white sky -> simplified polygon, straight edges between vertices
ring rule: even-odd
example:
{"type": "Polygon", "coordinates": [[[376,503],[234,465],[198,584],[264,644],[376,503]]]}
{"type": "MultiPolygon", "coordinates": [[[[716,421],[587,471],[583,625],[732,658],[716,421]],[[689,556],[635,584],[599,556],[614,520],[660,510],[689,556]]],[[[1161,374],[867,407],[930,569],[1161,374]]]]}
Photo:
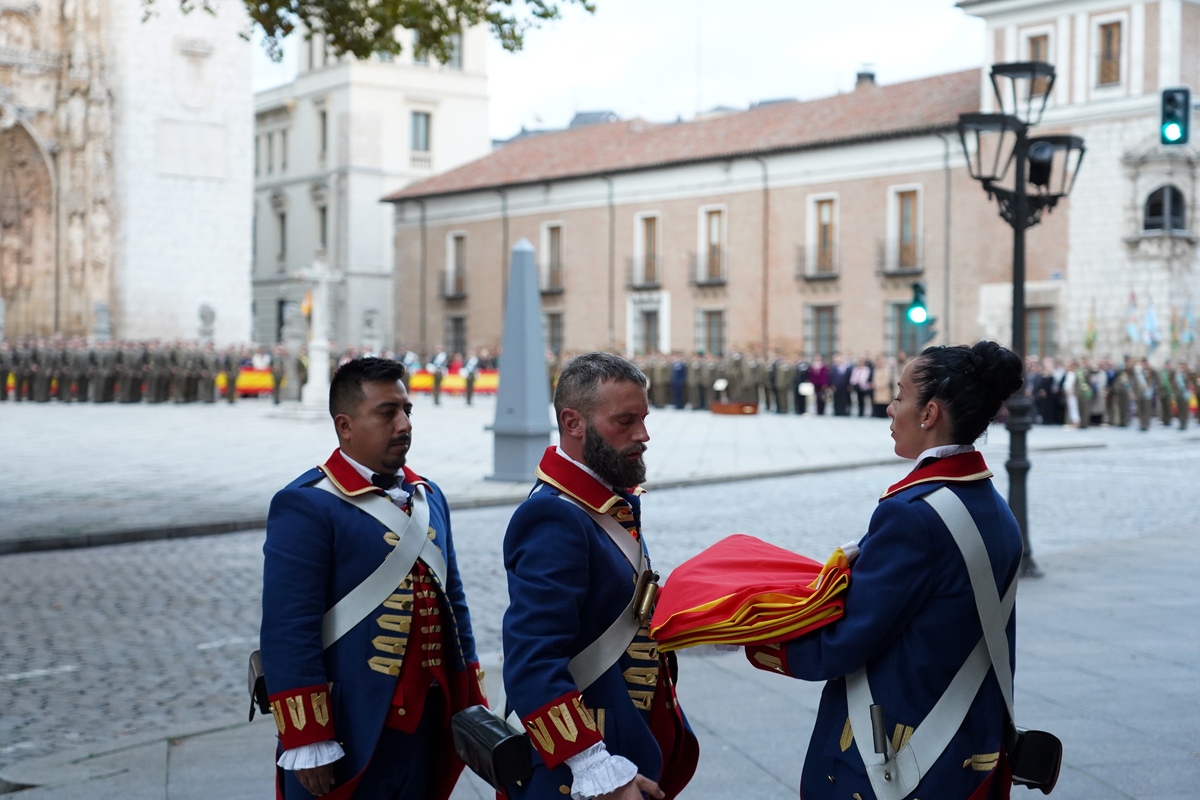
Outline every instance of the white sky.
{"type": "MultiPolygon", "coordinates": [[[[758,100],[791,97],[810,99],[852,89],[856,71],[865,64],[873,65],[879,83],[890,83],[982,65],[984,22],[963,13],[949,0],[596,0],[598,10],[594,16],[565,5],[563,19],[527,34],[525,50],[511,55],[492,42],[489,48],[490,134],[503,139],[526,127],[564,127],[576,111],[612,110],[625,119],[637,116],[659,121],[692,117],[697,110],[723,105],[743,108],[758,100]]],[[[295,43],[290,41],[283,65],[274,65],[256,49],[254,84],[256,90],[286,82],[295,71],[295,43]]]]}

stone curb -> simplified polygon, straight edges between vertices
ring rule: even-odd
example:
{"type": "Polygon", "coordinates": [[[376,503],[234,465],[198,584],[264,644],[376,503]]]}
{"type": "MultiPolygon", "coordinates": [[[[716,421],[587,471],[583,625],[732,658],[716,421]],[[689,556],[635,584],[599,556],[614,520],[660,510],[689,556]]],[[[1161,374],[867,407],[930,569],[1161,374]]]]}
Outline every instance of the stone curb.
{"type": "MultiPolygon", "coordinates": [[[[19,537],[0,541],[0,556],[171,539],[187,538],[263,529],[266,525],[266,517],[251,517],[238,520],[162,527],[152,527],[88,533],[19,537]]],[[[647,490],[657,490],[851,470],[902,463],[903,459],[893,456],[839,463],[810,465],[732,474],[718,474],[653,481],[644,485],[647,490]]],[[[512,492],[489,497],[454,500],[450,502],[451,510],[483,508],[520,503],[527,495],[527,487],[522,485],[512,492]]],[[[1029,448],[1031,452],[1050,452],[1106,448],[1107,442],[1081,442],[1029,448]]]]}

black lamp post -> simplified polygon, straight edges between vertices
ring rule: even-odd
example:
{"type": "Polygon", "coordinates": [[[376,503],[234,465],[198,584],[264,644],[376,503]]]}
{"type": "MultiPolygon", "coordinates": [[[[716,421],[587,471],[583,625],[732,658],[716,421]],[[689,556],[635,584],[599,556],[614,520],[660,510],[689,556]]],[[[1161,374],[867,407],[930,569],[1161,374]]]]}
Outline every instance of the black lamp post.
{"type": "MultiPolygon", "coordinates": [[[[1001,113],[960,115],[958,130],[971,176],[982,184],[989,197],[997,200],[1001,217],[1014,229],[1013,252],[1012,349],[1024,359],[1026,353],[1025,296],[1025,231],[1040,222],[1043,211],[1052,210],[1060,199],[1070,194],[1085,150],[1082,138],[1068,135],[1029,137],[1029,129],[1039,124],[1056,77],[1053,65],[1043,62],[1024,62],[993,65],[991,82],[1001,113]],[[1012,166],[1011,186],[1008,178],[1012,166]]],[[[1022,577],[1039,577],[1043,575],[1033,559],[1028,530],[1026,479],[1030,466],[1027,448],[1027,432],[1033,424],[1033,402],[1023,390],[1009,400],[1007,427],[1010,432],[1010,455],[1006,466],[1010,476],[1009,505],[1021,529],[1023,541],[1022,577]]]]}

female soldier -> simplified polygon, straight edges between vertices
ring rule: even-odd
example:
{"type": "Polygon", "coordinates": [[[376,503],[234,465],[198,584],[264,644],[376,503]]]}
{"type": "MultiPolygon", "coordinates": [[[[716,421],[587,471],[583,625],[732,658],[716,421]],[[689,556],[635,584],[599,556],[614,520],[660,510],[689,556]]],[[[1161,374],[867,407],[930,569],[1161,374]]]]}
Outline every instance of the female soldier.
{"type": "MultiPolygon", "coordinates": [[[[849,707],[846,684],[866,675],[870,702],[882,707],[882,730],[889,755],[901,750],[944,693],[981,640],[983,630],[964,557],[939,513],[924,499],[943,486],[961,501],[981,533],[998,595],[1003,596],[1016,576],[1022,552],[1021,535],[1014,517],[990,481],[991,473],[972,444],[984,433],[1005,400],[1022,385],[1022,361],[1016,354],[991,341],[969,346],[928,348],[905,368],[888,411],[896,454],[916,461],[916,469],[882,495],[854,565],[843,616],[838,622],[781,645],[747,646],[747,655],[753,665],[805,680],[827,680],[803,770],[800,793],[804,799],[878,797],[864,764],[882,762],[873,745],[873,724],[852,725],[850,719],[871,719],[869,710],[849,707]]],[[[1007,711],[1004,696],[994,670],[989,669],[941,755],[922,767],[918,785],[899,796],[953,800],[1007,795],[1009,780],[1002,754],[1007,711]]],[[[1016,625],[1010,615],[1005,626],[1010,677],[1016,625]]]]}

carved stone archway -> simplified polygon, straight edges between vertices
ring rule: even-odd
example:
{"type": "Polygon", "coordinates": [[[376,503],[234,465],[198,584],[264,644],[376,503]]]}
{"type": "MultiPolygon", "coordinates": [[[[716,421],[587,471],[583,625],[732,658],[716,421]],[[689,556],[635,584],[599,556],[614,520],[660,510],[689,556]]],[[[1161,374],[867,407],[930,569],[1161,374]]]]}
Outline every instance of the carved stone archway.
{"type": "Polygon", "coordinates": [[[0,295],[5,301],[5,338],[33,335],[44,336],[55,332],[55,236],[53,190],[50,169],[34,139],[21,123],[6,127],[0,124],[0,295]]]}

